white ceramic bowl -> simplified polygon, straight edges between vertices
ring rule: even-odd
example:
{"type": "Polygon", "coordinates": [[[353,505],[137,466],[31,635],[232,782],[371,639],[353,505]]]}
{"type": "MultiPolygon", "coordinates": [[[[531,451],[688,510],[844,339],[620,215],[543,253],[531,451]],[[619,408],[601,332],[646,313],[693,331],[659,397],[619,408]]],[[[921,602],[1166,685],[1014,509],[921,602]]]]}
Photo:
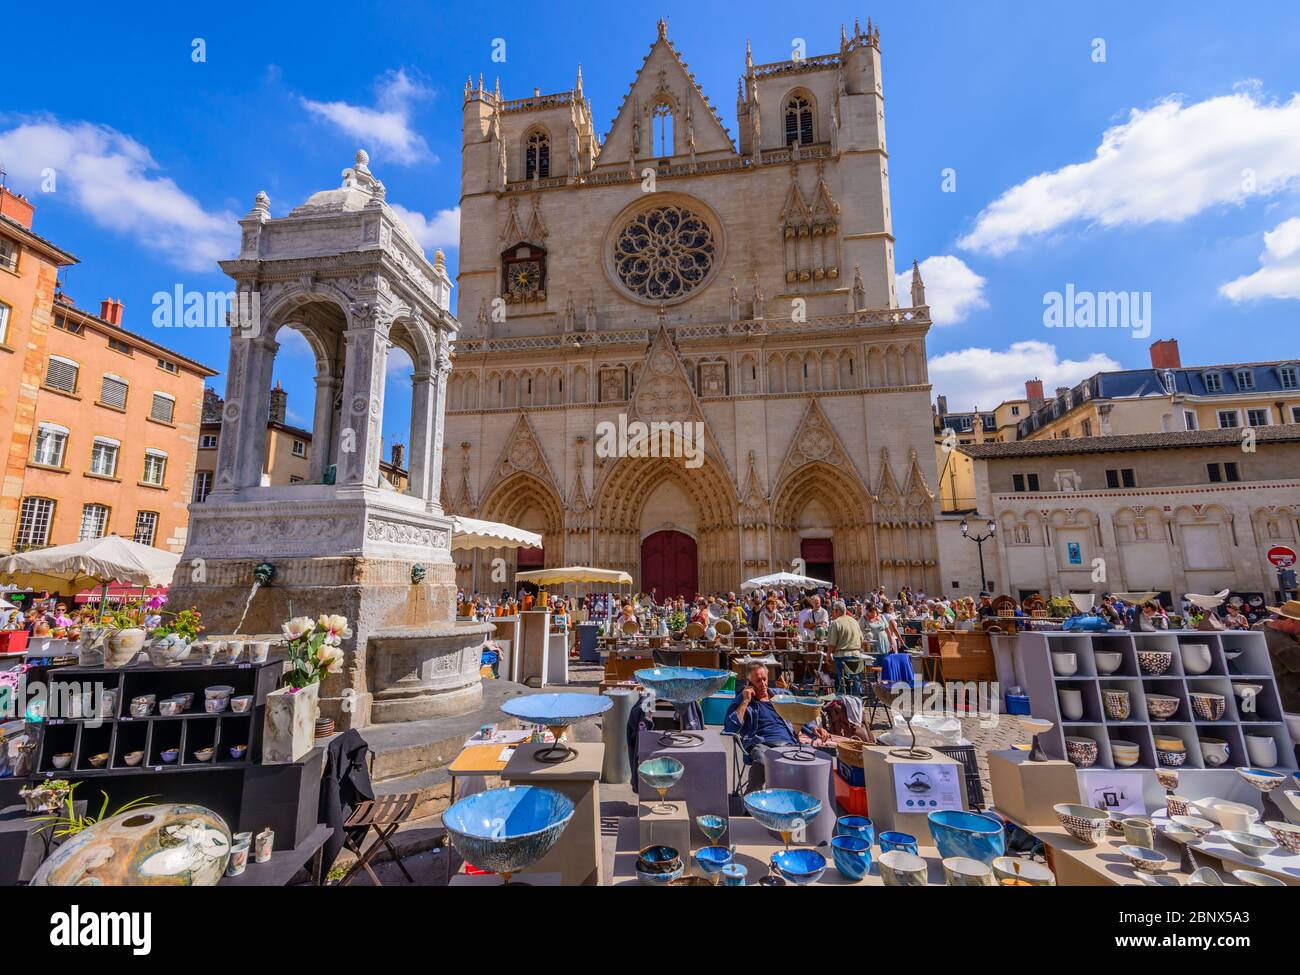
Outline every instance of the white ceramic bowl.
{"type": "Polygon", "coordinates": [[[1098,674],[1109,675],[1118,670],[1123,660],[1123,654],[1118,651],[1096,651],[1093,656],[1098,674]]]}
{"type": "Polygon", "coordinates": [[[1278,844],[1271,839],[1248,832],[1232,830],[1224,830],[1221,834],[1228,843],[1243,854],[1254,858],[1258,858],[1278,850],[1278,844]]]}
{"type": "Polygon", "coordinates": [[[1255,871],[1245,870],[1232,871],[1233,876],[1244,884],[1254,886],[1286,886],[1285,882],[1273,876],[1255,871]]]}
{"type": "Polygon", "coordinates": [[[1054,651],[1050,653],[1054,674],[1059,677],[1066,677],[1075,675],[1078,671],[1078,654],[1068,651],[1054,651]]]}

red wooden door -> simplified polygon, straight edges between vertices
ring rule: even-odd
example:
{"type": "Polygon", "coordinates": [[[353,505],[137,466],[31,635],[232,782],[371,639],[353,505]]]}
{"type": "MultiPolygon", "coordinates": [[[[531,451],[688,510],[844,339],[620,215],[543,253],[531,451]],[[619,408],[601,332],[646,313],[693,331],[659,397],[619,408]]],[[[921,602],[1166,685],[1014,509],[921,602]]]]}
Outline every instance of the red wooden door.
{"type": "Polygon", "coordinates": [[[643,540],[641,548],[641,588],[648,593],[653,587],[660,601],[666,596],[678,596],[691,597],[697,592],[698,580],[697,550],[695,540],[682,532],[665,530],[651,534],[643,540]]]}
{"type": "Polygon", "coordinates": [[[832,539],[810,538],[803,538],[801,542],[801,556],[805,564],[805,574],[812,578],[834,582],[834,558],[833,543],[832,539]]]}

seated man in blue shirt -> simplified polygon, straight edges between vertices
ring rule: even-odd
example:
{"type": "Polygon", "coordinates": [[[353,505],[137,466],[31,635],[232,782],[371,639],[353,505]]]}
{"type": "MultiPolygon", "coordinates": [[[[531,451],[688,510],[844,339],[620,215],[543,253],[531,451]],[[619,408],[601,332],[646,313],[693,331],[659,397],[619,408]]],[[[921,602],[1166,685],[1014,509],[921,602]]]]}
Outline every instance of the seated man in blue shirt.
{"type": "MultiPolygon", "coordinates": [[[[724,733],[737,734],[751,758],[748,791],[753,792],[763,788],[765,780],[764,754],[767,748],[797,745],[799,741],[789,722],[782,718],[773,705],[768,685],[768,670],[763,664],[754,664],[749,668],[747,685],[741,688],[725,716],[723,728],[724,733]]],[[[829,741],[829,734],[822,728],[811,723],[803,725],[804,740],[820,743],[829,741]]]]}

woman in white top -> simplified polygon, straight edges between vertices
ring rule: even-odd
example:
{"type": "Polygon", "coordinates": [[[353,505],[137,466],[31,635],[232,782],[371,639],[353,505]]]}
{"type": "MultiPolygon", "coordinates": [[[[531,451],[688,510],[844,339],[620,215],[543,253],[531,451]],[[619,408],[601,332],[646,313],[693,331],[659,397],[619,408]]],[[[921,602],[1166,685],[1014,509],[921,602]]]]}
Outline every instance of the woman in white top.
{"type": "Polygon", "coordinates": [[[773,596],[769,596],[766,602],[759,612],[758,617],[758,631],[760,635],[771,636],[781,631],[781,616],[777,606],[777,599],[773,596]]]}

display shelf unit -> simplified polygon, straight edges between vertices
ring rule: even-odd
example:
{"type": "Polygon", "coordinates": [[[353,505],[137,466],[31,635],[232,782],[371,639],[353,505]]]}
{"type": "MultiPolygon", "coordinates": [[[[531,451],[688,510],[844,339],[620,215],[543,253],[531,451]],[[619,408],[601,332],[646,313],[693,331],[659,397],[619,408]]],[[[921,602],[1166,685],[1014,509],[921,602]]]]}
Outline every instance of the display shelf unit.
{"type": "Polygon", "coordinates": [[[1032,715],[1053,721],[1053,729],[1039,738],[1050,758],[1066,758],[1065,737],[1090,737],[1098,743],[1098,758],[1094,768],[1149,770],[1159,768],[1156,738],[1173,736],[1183,741],[1187,769],[1230,772],[1237,767],[1266,765],[1281,770],[1296,770],[1295,757],[1264,635],[1248,631],[1214,632],[1188,630],[1154,632],[1111,631],[1106,633],[1028,632],[1018,635],[1017,667],[1029,696],[1032,715]],[[1159,675],[1142,674],[1138,655],[1146,650],[1172,652],[1169,668],[1159,675]],[[1223,715],[1214,721],[1194,706],[1192,694],[1215,693],[1226,699],[1223,715]],[[1167,720],[1154,720],[1148,710],[1148,696],[1161,695],[1178,699],[1177,711],[1167,720]],[[1106,709],[1106,690],[1127,691],[1131,710],[1123,720],[1111,718],[1106,709]],[[1137,744],[1140,758],[1133,766],[1116,766],[1111,743],[1117,740],[1137,744]],[[1194,659],[1196,652],[1184,648],[1197,644],[1207,647],[1210,661],[1204,673],[1190,673],[1184,658],[1194,659]],[[1229,757],[1217,767],[1206,761],[1202,742],[1225,742],[1229,757]],[[1250,754],[1251,736],[1268,751],[1265,739],[1271,739],[1277,760],[1266,764],[1250,754]],[[1097,653],[1119,654],[1118,665],[1109,672],[1098,664],[1097,653]],[[1063,673],[1061,653],[1073,653],[1078,666],[1073,674],[1063,673]],[[1236,685],[1252,685],[1259,690],[1243,698],[1236,685]]]}

